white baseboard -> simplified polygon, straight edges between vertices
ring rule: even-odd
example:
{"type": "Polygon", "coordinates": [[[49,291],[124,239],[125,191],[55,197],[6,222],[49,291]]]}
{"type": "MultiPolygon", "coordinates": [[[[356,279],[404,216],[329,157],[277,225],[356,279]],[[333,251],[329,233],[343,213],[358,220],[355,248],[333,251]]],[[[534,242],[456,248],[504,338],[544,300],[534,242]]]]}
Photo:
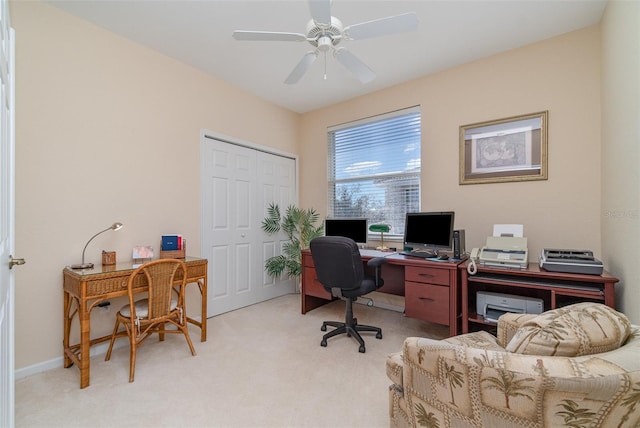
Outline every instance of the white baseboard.
{"type": "MultiPolygon", "coordinates": [[[[64,363],[64,357],[58,357],[53,359],[15,370],[14,373],[15,380],[17,380],[50,370],[63,367],[64,363]]],[[[108,349],[109,342],[104,342],[93,346],[90,350],[90,357],[94,357],[98,355],[105,355],[108,349]]],[[[114,350],[123,346],[128,346],[127,340],[118,340],[114,345],[114,350]]]]}
{"type": "MultiPolygon", "coordinates": [[[[15,370],[14,375],[15,380],[17,380],[53,369],[64,367],[64,357],[58,357],[53,359],[41,362],[15,370]]],[[[95,345],[90,348],[90,357],[92,358],[99,355],[106,355],[109,346],[109,342],[102,342],[102,343],[95,345]]],[[[124,346],[128,346],[128,340],[117,340],[114,345],[114,349],[118,349],[124,346]]],[[[194,317],[195,320],[200,321],[201,317],[194,317]]]]}

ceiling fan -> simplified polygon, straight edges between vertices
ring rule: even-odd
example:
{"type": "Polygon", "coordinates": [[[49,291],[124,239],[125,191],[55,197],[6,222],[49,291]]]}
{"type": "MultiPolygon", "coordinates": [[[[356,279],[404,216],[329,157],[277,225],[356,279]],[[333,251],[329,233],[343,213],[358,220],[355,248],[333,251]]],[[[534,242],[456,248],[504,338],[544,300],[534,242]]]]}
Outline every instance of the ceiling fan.
{"type": "Polygon", "coordinates": [[[321,52],[325,57],[325,70],[327,52],[332,51],[336,60],[364,84],[373,80],[376,76],[374,71],[347,49],[338,45],[344,40],[358,40],[417,30],[418,22],[417,15],[413,12],[397,15],[351,25],[345,27],[339,19],[331,15],[331,0],[308,0],[312,19],[307,22],[305,34],[299,33],[237,30],[233,32],[233,37],[240,41],[283,41],[308,42],[314,49],[306,53],[283,83],[290,84],[296,84],[308,70],[321,52]]]}

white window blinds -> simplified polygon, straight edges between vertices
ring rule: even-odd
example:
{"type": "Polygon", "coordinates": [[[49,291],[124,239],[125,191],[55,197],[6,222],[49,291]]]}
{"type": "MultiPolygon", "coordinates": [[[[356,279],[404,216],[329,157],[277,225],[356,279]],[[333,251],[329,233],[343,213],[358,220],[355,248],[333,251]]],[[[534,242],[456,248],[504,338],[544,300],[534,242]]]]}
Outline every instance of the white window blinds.
{"type": "Polygon", "coordinates": [[[391,225],[391,235],[404,235],[405,212],[418,212],[420,205],[421,136],[421,118],[419,106],[330,128],[328,134],[329,145],[328,174],[329,179],[328,212],[331,218],[365,217],[369,219],[369,224],[383,222],[391,225]]]}

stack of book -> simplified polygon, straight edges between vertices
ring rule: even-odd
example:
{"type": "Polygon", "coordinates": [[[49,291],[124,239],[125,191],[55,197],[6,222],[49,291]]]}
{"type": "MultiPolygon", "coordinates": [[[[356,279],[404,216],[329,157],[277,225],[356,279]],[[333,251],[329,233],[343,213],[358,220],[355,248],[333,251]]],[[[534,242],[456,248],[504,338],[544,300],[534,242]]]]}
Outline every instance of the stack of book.
{"type": "Polygon", "coordinates": [[[185,258],[186,241],[181,235],[177,234],[169,234],[167,235],[162,235],[161,240],[161,247],[160,258],[185,258]]]}

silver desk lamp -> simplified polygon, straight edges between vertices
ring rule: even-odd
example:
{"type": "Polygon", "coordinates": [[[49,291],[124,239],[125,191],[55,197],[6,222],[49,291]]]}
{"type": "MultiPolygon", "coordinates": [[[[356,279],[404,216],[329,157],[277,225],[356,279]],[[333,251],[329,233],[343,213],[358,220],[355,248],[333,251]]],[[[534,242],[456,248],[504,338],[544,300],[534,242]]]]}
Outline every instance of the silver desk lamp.
{"type": "Polygon", "coordinates": [[[94,267],[94,263],[85,263],[85,251],[90,242],[99,235],[107,231],[112,230],[116,231],[122,228],[123,224],[119,222],[115,222],[109,227],[97,233],[91,237],[85,245],[82,254],[82,260],[81,264],[77,264],[71,265],[71,269],[90,269],[94,267]]]}

